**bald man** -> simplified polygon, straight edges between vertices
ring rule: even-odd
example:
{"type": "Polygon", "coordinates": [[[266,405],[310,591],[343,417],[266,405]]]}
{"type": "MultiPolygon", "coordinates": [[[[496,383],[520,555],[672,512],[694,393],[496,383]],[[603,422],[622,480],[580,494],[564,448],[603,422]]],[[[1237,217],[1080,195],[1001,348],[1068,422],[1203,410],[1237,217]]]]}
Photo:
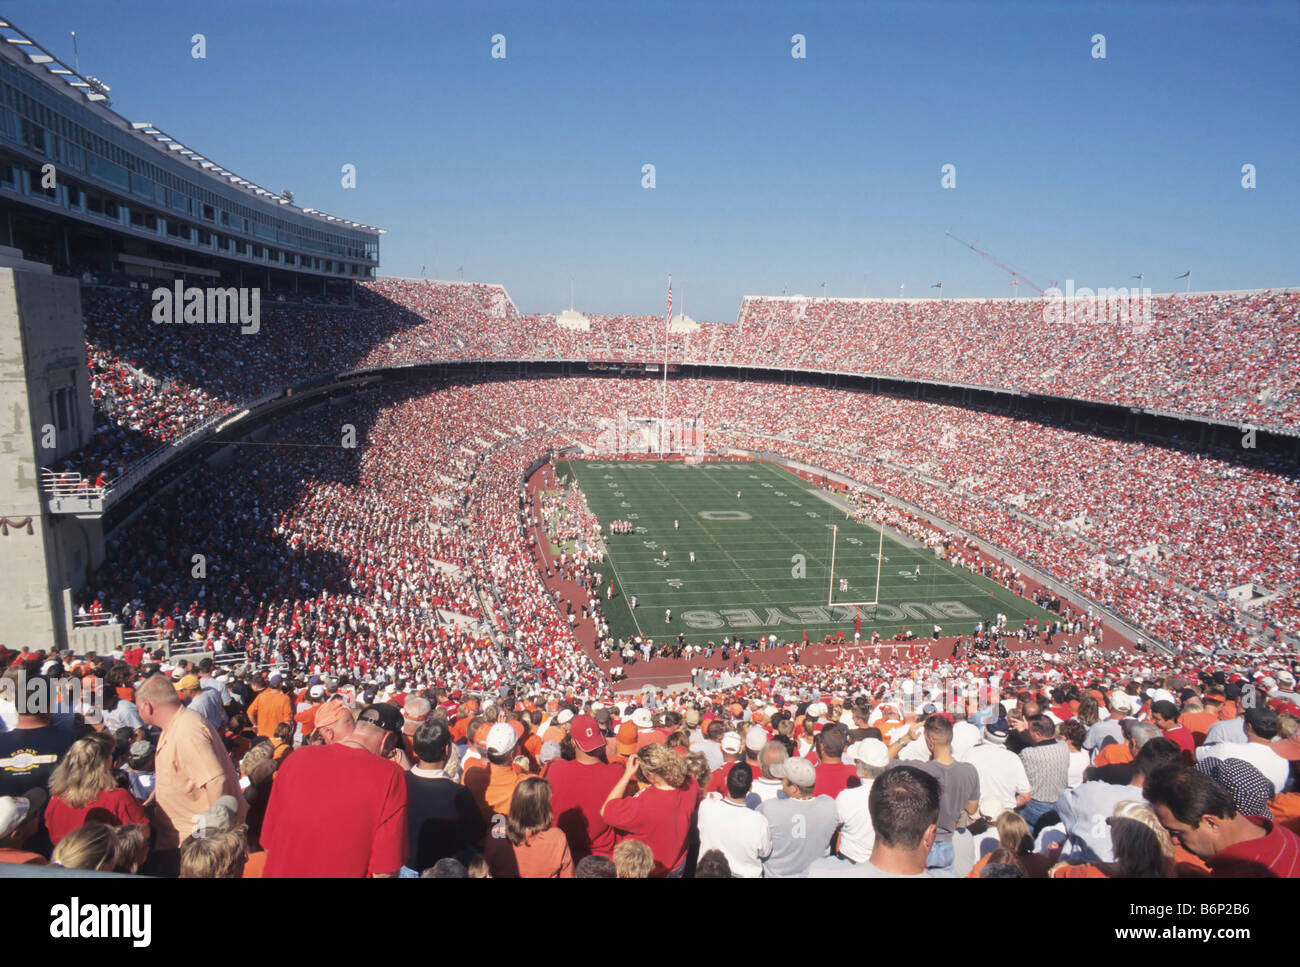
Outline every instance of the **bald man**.
{"type": "Polygon", "coordinates": [[[407,787],[404,770],[384,754],[393,734],[376,724],[358,721],[339,700],[323,702],[314,720],[323,745],[302,747],[288,757],[277,773],[261,836],[268,855],[263,877],[394,877],[406,862],[408,846],[407,825],[407,787]]]}
{"type": "Polygon", "coordinates": [[[139,715],[146,725],[158,727],[161,731],[155,754],[156,783],[154,797],[158,806],[155,847],[158,873],[167,877],[179,874],[179,845],[194,830],[198,817],[224,795],[232,796],[239,805],[234,824],[244,823],[248,809],[240,785],[238,772],[225,749],[219,734],[201,714],[185,706],[169,678],[155,673],[135,689],[135,699],[139,715]]]}

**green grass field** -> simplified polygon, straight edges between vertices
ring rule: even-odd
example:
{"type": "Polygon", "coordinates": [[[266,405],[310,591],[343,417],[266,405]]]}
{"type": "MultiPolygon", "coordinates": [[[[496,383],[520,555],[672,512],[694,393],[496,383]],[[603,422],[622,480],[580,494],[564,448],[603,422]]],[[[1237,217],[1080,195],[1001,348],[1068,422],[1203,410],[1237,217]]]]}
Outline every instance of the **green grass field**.
{"type": "MultiPolygon", "coordinates": [[[[850,520],[816,488],[783,469],[760,463],[711,463],[690,467],[678,462],[636,461],[559,461],[558,473],[575,477],[608,536],[602,601],[613,635],[624,638],[640,633],[657,639],[683,632],[689,642],[719,641],[724,635],[750,637],[771,633],[796,641],[806,628],[810,642],[840,630],[852,639],[855,609],[840,602],[868,602],[875,597],[879,529],[850,520]],[[634,535],[608,535],[610,521],[629,520],[638,528],[634,535]],[[830,571],[832,525],[838,525],[833,590],[830,571]],[[611,603],[604,594],[612,577],[616,591],[611,603]],[[840,590],[840,578],[848,580],[848,591],[840,590]],[[667,608],[672,608],[671,624],[664,621],[667,608]]],[[[862,639],[868,642],[874,629],[887,641],[905,625],[919,637],[929,637],[938,622],[945,636],[971,633],[975,623],[1005,612],[1012,629],[1034,615],[1044,622],[1052,615],[992,582],[938,560],[930,550],[906,545],[885,533],[877,615],[862,608],[862,639]]]]}

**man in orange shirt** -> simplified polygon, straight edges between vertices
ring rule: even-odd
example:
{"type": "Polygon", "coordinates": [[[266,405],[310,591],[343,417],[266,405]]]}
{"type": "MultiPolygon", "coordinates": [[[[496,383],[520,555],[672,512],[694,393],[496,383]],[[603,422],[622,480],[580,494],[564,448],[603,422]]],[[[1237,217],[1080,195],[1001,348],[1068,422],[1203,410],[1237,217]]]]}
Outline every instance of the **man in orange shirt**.
{"type": "Polygon", "coordinates": [[[326,690],[323,685],[317,684],[310,687],[306,692],[308,707],[297,713],[294,717],[294,721],[300,725],[302,737],[305,739],[311,736],[315,729],[315,718],[325,698],[326,690]]]}
{"type": "Polygon", "coordinates": [[[1133,770],[1132,764],[1140,751],[1151,739],[1161,737],[1161,730],[1153,723],[1125,720],[1124,725],[1125,743],[1112,743],[1099,750],[1092,766],[1085,770],[1085,780],[1101,780],[1122,785],[1130,782],[1133,770]]]}
{"type": "Polygon", "coordinates": [[[607,741],[608,762],[618,764],[625,764],[630,756],[637,752],[637,726],[629,720],[620,724],[615,738],[607,741]]]}
{"type": "Polygon", "coordinates": [[[497,723],[487,727],[487,735],[483,743],[487,756],[488,764],[486,769],[467,769],[463,781],[483,815],[490,821],[493,815],[508,816],[515,787],[527,776],[516,771],[513,765],[513,753],[518,741],[518,723],[497,723]]]}
{"type": "Polygon", "coordinates": [[[1204,744],[1209,728],[1219,721],[1219,716],[1215,713],[1206,711],[1200,699],[1196,697],[1189,697],[1183,705],[1179,723],[1188,729],[1192,734],[1195,746],[1199,747],[1204,744]]]}
{"type": "Polygon", "coordinates": [[[463,701],[458,707],[456,713],[457,717],[451,728],[451,733],[456,743],[466,739],[470,725],[478,710],[479,706],[477,699],[470,698],[463,701]]]}
{"type": "Polygon", "coordinates": [[[281,690],[282,680],[278,674],[274,673],[267,680],[267,687],[258,694],[248,709],[248,715],[258,734],[269,739],[274,736],[276,726],[282,723],[290,723],[294,721],[293,707],[289,696],[281,690]]]}
{"type": "Polygon", "coordinates": [[[542,736],[542,742],[555,741],[561,743],[568,736],[572,721],[575,716],[572,709],[567,707],[562,709],[551,719],[550,724],[542,736]]]}
{"type": "Polygon", "coordinates": [[[1230,720],[1238,717],[1240,713],[1239,703],[1242,695],[1242,686],[1236,682],[1231,682],[1223,688],[1224,700],[1219,713],[1221,720],[1230,720]]]}

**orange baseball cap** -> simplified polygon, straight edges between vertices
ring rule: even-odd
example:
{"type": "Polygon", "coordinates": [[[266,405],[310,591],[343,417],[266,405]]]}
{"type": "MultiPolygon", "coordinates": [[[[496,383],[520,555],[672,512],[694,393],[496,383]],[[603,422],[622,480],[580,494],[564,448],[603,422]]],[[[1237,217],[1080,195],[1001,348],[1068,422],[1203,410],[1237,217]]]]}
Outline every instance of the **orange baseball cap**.
{"type": "Polygon", "coordinates": [[[638,729],[635,723],[627,720],[619,728],[616,740],[616,750],[619,755],[630,755],[636,752],[637,746],[638,729]]]}
{"type": "Polygon", "coordinates": [[[331,700],[325,702],[318,707],[314,719],[314,728],[318,729],[329,726],[340,720],[345,716],[350,715],[350,711],[344,702],[337,700],[331,700]]]}

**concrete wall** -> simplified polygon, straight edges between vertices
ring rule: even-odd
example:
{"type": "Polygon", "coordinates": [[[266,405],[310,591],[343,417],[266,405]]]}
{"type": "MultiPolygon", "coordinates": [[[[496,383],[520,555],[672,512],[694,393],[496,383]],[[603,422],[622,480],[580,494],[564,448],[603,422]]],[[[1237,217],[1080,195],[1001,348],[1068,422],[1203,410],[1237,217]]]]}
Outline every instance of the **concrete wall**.
{"type": "Polygon", "coordinates": [[[83,445],[93,428],[78,284],[74,279],[0,267],[0,516],[6,524],[0,528],[0,641],[11,647],[62,647],[68,638],[61,590],[80,587],[89,571],[103,560],[102,530],[98,521],[45,513],[39,470],[83,445]],[[62,390],[65,404],[62,419],[56,409],[53,394],[62,390]]]}

